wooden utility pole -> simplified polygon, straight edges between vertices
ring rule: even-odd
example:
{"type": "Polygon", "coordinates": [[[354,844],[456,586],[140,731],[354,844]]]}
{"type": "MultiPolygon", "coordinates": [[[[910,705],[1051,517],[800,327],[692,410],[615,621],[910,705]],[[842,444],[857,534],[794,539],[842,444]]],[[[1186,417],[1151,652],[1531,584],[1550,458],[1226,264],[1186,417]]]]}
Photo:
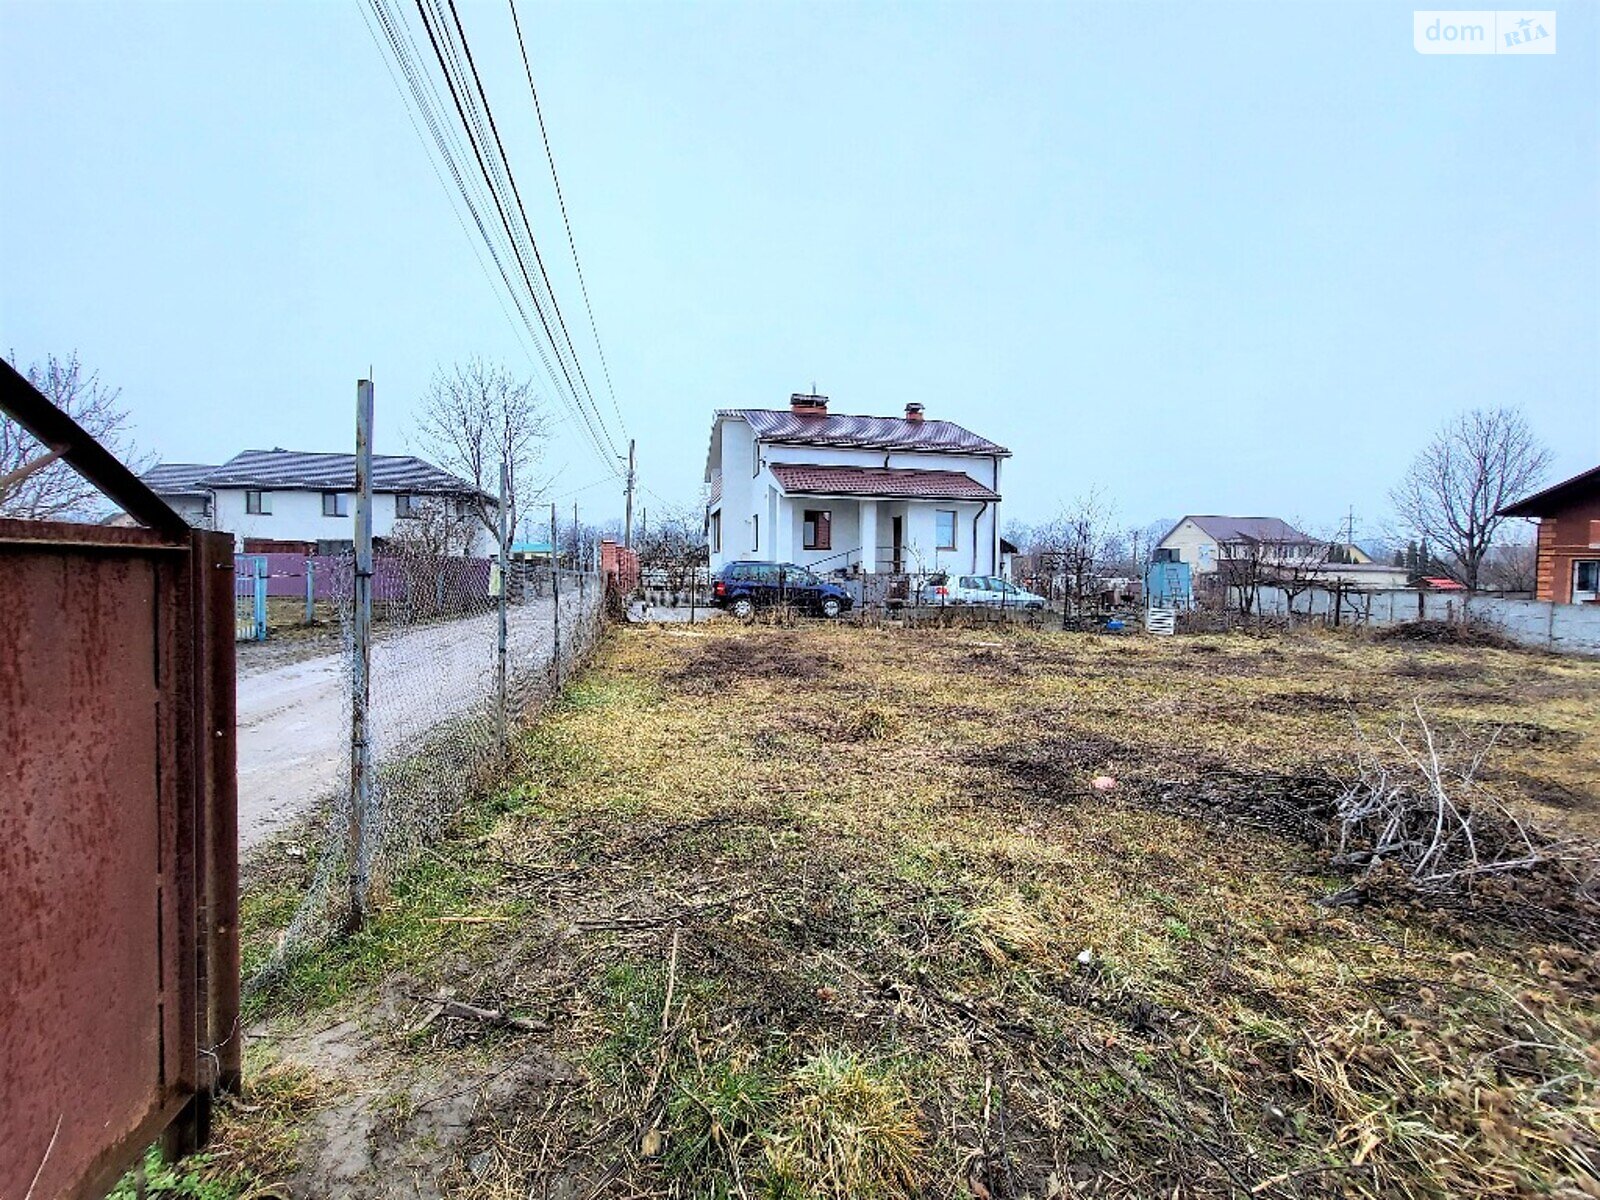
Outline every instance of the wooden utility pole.
{"type": "Polygon", "coordinates": [[[373,383],[369,380],[359,380],[356,429],[353,600],[352,623],[350,812],[348,829],[350,930],[355,931],[363,924],[370,867],[370,847],[368,837],[372,766],[369,715],[370,687],[371,598],[373,567],[372,534],[372,444],[374,413],[373,383]]]}
{"type": "Polygon", "coordinates": [[[633,508],[636,470],[636,441],[630,438],[629,444],[628,467],[626,482],[625,522],[624,531],[624,547],[632,549],[633,508]]]}

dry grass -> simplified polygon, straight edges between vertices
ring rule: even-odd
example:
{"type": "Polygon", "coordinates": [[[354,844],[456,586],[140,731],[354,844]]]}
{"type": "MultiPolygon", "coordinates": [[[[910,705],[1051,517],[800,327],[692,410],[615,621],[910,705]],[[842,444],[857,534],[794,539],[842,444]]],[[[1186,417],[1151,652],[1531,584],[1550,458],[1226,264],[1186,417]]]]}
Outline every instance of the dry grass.
{"type": "MultiPolygon", "coordinates": [[[[621,632],[521,746],[521,785],[486,808],[429,857],[428,887],[397,888],[397,913],[342,964],[320,958],[306,977],[341,980],[335,1002],[367,1025],[359,1073],[370,1087],[478,1096],[456,1124],[408,1122],[371,1138],[428,1139],[428,1177],[445,1193],[469,1196],[864,1197],[1600,1195],[1599,954],[1558,930],[1533,936],[1497,908],[1436,904],[1412,891],[1371,886],[1353,904],[1309,813],[1338,794],[1322,774],[1380,731],[1416,695],[1438,724],[1470,730],[1517,723],[1479,771],[1523,818],[1600,831],[1600,665],[1480,647],[1399,645],[1328,636],[1119,639],[1031,630],[867,630],[806,623],[621,632]],[[440,1019],[420,1031],[414,996],[449,987],[458,998],[549,1025],[521,1035],[440,1019]],[[406,963],[405,980],[381,978],[384,961],[406,963]]],[[[265,1015],[291,1057],[301,1005],[330,999],[312,987],[272,997],[265,1015]]],[[[302,1194],[330,1191],[314,1145],[302,1157],[302,1194]]]]}

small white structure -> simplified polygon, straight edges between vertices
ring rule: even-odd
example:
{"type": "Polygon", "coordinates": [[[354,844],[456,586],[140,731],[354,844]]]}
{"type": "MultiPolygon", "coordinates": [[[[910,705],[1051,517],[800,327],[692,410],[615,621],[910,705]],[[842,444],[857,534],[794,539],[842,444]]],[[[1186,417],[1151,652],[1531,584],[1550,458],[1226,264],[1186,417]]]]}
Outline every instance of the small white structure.
{"type": "MultiPolygon", "coordinates": [[[[193,525],[232,532],[239,550],[248,542],[263,550],[276,543],[323,552],[350,546],[354,535],[355,464],[353,455],[276,450],[246,450],[218,467],[195,464],[161,464],[144,473],[144,481],[193,525]]],[[[497,517],[497,501],[464,480],[413,456],[373,455],[373,535],[380,540],[404,535],[408,521],[419,525],[441,511],[456,519],[483,511],[492,523],[497,517]]],[[[494,553],[489,526],[475,517],[457,521],[459,551],[478,557],[494,553]]]]}
{"type": "Polygon", "coordinates": [[[836,570],[921,574],[942,570],[993,576],[1000,566],[999,513],[1001,464],[1011,451],[949,421],[925,419],[922,404],[907,405],[903,418],[830,414],[826,395],[795,394],[786,410],[730,409],[716,412],[705,475],[711,494],[707,515],[711,571],[737,560],[793,562],[824,573],[836,570]]]}

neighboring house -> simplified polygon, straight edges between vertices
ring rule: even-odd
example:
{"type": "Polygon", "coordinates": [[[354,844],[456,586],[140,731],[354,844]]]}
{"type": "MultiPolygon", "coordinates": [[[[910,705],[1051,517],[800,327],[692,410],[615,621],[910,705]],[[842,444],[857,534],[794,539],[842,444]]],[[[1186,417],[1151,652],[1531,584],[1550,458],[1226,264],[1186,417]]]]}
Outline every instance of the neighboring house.
{"type": "Polygon", "coordinates": [[[1190,515],[1180,520],[1155,547],[1154,561],[1187,563],[1197,580],[1229,570],[1230,565],[1256,561],[1269,572],[1274,569],[1332,582],[1342,582],[1366,588],[1406,587],[1409,579],[1405,568],[1376,563],[1359,546],[1313,538],[1279,518],[1190,515]]]}
{"type": "Polygon", "coordinates": [[[212,495],[199,481],[211,472],[218,469],[216,465],[194,464],[162,463],[146,471],[142,477],[147,485],[192,526],[199,528],[212,528],[212,495]]]}
{"type": "MultiPolygon", "coordinates": [[[[350,547],[354,536],[355,463],[353,455],[274,450],[246,450],[218,467],[162,463],[144,474],[144,481],[193,524],[232,532],[238,548],[264,552],[276,549],[327,553],[350,547]]],[[[493,521],[497,502],[465,481],[414,456],[373,455],[373,537],[380,541],[409,535],[440,538],[450,552],[484,556],[493,553],[493,536],[476,514],[486,512],[493,521]]]]}
{"type": "Polygon", "coordinates": [[[1600,603],[1600,466],[1585,472],[1500,510],[1502,515],[1535,519],[1538,525],[1535,597],[1540,600],[1589,604],[1600,603]]]}
{"type": "Polygon", "coordinates": [[[925,418],[922,404],[907,404],[904,418],[829,414],[827,396],[795,394],[786,410],[733,409],[716,412],[705,477],[710,486],[707,523],[711,571],[737,560],[770,560],[799,563],[823,572],[846,569],[869,573],[923,573],[942,570],[993,576],[1000,563],[999,515],[1001,462],[1011,451],[951,422],[925,418]]]}

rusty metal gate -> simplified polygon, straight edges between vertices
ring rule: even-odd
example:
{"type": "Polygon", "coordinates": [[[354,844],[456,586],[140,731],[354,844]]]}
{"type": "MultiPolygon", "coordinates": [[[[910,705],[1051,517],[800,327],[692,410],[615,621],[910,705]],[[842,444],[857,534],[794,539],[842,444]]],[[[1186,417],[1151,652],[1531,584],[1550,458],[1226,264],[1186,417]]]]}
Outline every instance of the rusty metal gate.
{"type": "Polygon", "coordinates": [[[192,530],[7,367],[0,371],[0,405],[148,528],[126,528],[0,519],[0,992],[0,1197],[97,1197],[158,1137],[179,1153],[204,1142],[213,1093],[237,1085],[239,1065],[232,542],[229,535],[192,530]]]}

